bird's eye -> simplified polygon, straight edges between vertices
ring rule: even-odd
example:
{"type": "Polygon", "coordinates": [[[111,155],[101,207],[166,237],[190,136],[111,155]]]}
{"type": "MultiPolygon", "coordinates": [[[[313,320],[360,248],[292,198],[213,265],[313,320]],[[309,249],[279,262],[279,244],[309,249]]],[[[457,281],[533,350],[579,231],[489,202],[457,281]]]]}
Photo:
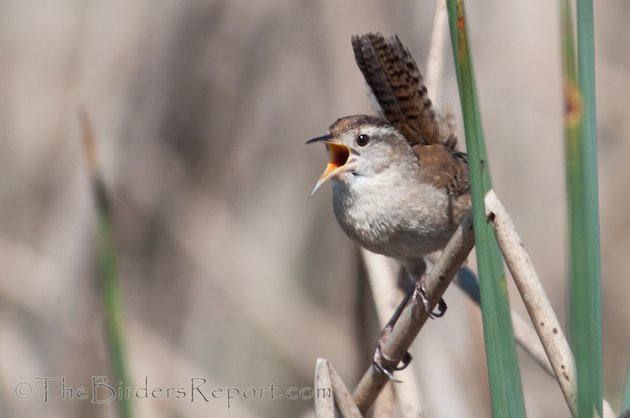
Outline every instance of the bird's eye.
{"type": "Polygon", "coordinates": [[[367,145],[369,141],[369,136],[365,134],[362,134],[358,136],[356,140],[357,144],[362,147],[367,145]]]}

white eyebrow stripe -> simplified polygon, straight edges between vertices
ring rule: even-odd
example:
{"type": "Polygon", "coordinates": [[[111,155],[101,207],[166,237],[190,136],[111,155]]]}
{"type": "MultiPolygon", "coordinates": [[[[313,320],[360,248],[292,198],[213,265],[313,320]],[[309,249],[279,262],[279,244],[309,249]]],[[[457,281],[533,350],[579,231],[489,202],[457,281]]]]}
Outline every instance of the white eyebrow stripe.
{"type": "Polygon", "coordinates": [[[358,132],[372,136],[382,136],[390,134],[394,134],[396,131],[393,126],[378,126],[370,125],[359,128],[358,132]]]}

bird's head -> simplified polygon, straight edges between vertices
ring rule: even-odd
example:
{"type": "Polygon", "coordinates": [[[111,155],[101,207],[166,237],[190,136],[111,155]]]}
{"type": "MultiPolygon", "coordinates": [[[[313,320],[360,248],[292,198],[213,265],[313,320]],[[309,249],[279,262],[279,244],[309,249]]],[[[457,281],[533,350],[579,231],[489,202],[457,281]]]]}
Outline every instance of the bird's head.
{"type": "Polygon", "coordinates": [[[329,161],[326,168],[320,177],[311,194],[312,197],[328,179],[343,182],[351,182],[353,178],[360,176],[373,177],[397,162],[409,156],[411,148],[403,136],[391,125],[381,118],[372,116],[354,115],[339,119],[331,125],[327,134],[310,140],[305,143],[309,144],[319,142],[325,143],[329,154],[329,161]]]}

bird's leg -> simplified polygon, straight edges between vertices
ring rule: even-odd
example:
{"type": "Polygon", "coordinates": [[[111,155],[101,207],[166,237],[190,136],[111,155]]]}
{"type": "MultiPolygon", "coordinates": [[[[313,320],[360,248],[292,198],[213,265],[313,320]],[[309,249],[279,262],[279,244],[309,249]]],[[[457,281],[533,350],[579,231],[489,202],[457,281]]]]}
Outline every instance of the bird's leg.
{"type": "Polygon", "coordinates": [[[420,295],[425,310],[430,318],[437,318],[441,317],[446,313],[447,306],[442,297],[438,303],[436,311],[432,311],[423,283],[424,274],[426,270],[426,264],[424,258],[420,257],[412,260],[406,260],[402,263],[410,281],[406,291],[405,296],[382,331],[377,342],[373,360],[373,366],[388,377],[391,381],[400,382],[393,375],[394,371],[405,369],[410,363],[413,357],[407,351],[401,360],[401,365],[393,367],[382,364],[384,360],[390,363],[395,362],[383,352],[383,348],[393,329],[410,299],[414,298],[414,303],[416,294],[420,295]]]}
{"type": "Polygon", "coordinates": [[[415,287],[415,293],[419,295],[425,310],[427,313],[429,318],[435,319],[444,316],[447,308],[445,301],[441,298],[435,311],[431,310],[430,302],[427,297],[424,285],[424,280],[426,269],[426,262],[424,257],[414,258],[415,259],[404,260],[403,264],[407,272],[410,279],[415,287]]]}
{"type": "Polygon", "coordinates": [[[383,347],[392,331],[394,326],[400,317],[405,307],[411,298],[414,292],[414,287],[412,286],[406,291],[405,296],[384,328],[381,332],[378,340],[376,346],[373,359],[373,364],[375,368],[387,376],[391,380],[395,382],[401,382],[393,376],[393,371],[403,370],[408,366],[412,359],[411,354],[407,351],[401,360],[401,365],[395,367],[391,370],[383,364],[383,360],[390,362],[395,361],[383,352],[383,347]]]}

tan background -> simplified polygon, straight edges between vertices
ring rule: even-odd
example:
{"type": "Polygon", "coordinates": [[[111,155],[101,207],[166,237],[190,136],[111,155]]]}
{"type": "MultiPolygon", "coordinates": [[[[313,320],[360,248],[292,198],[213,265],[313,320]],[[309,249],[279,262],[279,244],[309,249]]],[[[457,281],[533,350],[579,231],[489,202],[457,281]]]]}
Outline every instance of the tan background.
{"type": "MultiPolygon", "coordinates": [[[[328,186],[311,199],[307,196],[326,161],[323,149],[303,146],[305,139],[322,134],[337,116],[370,111],[348,42],[352,34],[373,31],[398,34],[423,66],[428,48],[433,2],[319,1],[155,1],[3,0],[0,7],[0,416],[114,417],[114,407],[61,398],[58,384],[44,404],[40,376],[63,376],[70,387],[89,386],[91,376],[109,375],[96,277],[96,221],[76,119],[78,104],[86,105],[95,126],[105,179],[113,200],[131,372],[137,386],[147,376],[150,387],[189,386],[191,377],[207,377],[207,387],[310,386],[316,357],[328,357],[351,388],[368,364],[377,333],[368,288],[359,276],[357,250],[334,223],[328,186]],[[21,401],[14,392],[20,381],[33,384],[33,397],[21,401]]],[[[566,242],[558,15],[558,4],[537,0],[515,6],[499,0],[467,2],[482,114],[496,189],[515,220],[562,321],[566,310],[566,242]]],[[[629,211],[630,95],[629,2],[617,0],[595,3],[602,243],[605,395],[618,409],[630,338],[627,261],[630,248],[629,211]]],[[[444,319],[431,322],[415,343],[422,354],[412,363],[421,371],[422,397],[430,417],[489,416],[489,409],[479,311],[454,288],[445,295],[451,309],[444,319]]],[[[234,399],[228,411],[225,399],[201,402],[138,399],[134,408],[141,417],[219,416],[234,417],[309,416],[312,401],[234,399]]],[[[523,355],[521,364],[528,412],[531,417],[569,416],[557,385],[523,355]]],[[[441,97],[459,111],[449,48],[441,97]]],[[[512,306],[524,311],[514,296],[512,306]]]]}

